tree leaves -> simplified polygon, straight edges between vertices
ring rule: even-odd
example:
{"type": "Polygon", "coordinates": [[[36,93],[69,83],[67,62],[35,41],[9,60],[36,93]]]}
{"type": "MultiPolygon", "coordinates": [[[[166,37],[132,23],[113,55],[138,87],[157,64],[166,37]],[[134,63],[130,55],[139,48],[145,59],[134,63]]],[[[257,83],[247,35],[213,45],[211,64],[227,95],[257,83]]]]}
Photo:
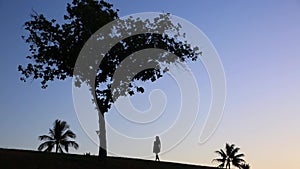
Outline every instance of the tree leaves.
{"type": "MultiPolygon", "coordinates": [[[[140,34],[126,38],[121,41],[112,47],[110,51],[106,54],[99,67],[90,64],[91,69],[98,69],[97,73],[96,82],[91,82],[88,75],[82,74],[75,82],[78,87],[84,82],[89,84],[96,83],[95,88],[96,96],[95,100],[103,113],[107,112],[113,102],[120,96],[132,95],[136,92],[144,93],[144,88],[141,86],[134,85],[133,81],[149,81],[153,82],[162,77],[168,70],[166,65],[190,60],[195,61],[201,54],[198,47],[193,48],[185,41],[178,40],[178,37],[184,37],[185,33],[181,34],[179,31],[182,25],[172,23],[170,19],[170,14],[161,14],[152,21],[148,19],[134,18],[129,18],[125,20],[119,20],[120,23],[116,29],[116,34],[120,36],[127,36],[124,34],[130,34],[138,29],[142,28],[146,33],[140,34]],[[175,58],[167,57],[169,55],[163,55],[155,59],[150,56],[143,56],[143,61],[139,64],[142,66],[150,62],[155,66],[151,69],[147,69],[135,75],[129,74],[124,77],[123,81],[117,81],[112,79],[116,70],[124,59],[129,57],[133,53],[150,48],[162,49],[179,57],[175,58]],[[173,37],[166,34],[147,33],[148,32],[154,32],[162,29],[163,30],[175,32],[173,37]]],[[[26,57],[31,62],[26,66],[19,65],[18,70],[22,75],[20,79],[25,82],[27,78],[40,79],[42,88],[47,88],[49,81],[58,80],[63,80],[73,76],[74,67],[78,56],[85,42],[100,28],[110,22],[118,18],[117,10],[113,10],[113,5],[104,1],[90,0],[73,0],[71,4],[69,2],[66,9],[67,14],[63,16],[66,23],[58,24],[55,19],[47,19],[43,14],[39,14],[35,12],[31,15],[31,20],[25,22],[24,27],[28,32],[29,35],[22,37],[29,46],[30,55],[26,57]]],[[[129,64],[125,70],[129,73],[133,69],[129,64]]]]}

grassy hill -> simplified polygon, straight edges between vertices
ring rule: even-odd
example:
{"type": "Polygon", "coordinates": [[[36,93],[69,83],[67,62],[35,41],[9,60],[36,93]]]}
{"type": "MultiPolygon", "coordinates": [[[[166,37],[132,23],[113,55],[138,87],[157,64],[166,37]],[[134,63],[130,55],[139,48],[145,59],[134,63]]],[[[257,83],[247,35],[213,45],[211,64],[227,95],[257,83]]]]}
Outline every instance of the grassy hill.
{"type": "Polygon", "coordinates": [[[165,162],[158,162],[147,160],[136,159],[113,157],[109,157],[104,161],[99,160],[97,156],[91,156],[68,154],[63,154],[47,153],[43,152],[22,150],[2,149],[0,147],[0,168],[7,169],[94,169],[98,168],[105,169],[183,169],[216,169],[211,167],[181,164],[177,163],[165,162]]]}

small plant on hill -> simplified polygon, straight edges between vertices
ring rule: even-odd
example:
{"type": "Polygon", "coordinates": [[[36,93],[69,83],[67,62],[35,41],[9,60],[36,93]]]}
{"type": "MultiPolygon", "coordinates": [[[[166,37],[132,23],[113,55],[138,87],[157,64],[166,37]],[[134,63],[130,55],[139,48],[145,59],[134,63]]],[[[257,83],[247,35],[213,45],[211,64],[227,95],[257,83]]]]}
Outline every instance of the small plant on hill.
{"type": "Polygon", "coordinates": [[[73,140],[69,140],[71,139],[75,139],[76,137],[76,135],[70,130],[69,129],[69,125],[65,122],[67,121],[61,121],[57,119],[54,123],[52,129],[49,129],[49,134],[47,135],[42,135],[38,137],[40,139],[38,140],[44,141],[38,148],[39,152],[43,150],[50,153],[55,146],[55,151],[56,153],[61,152],[59,153],[64,153],[63,148],[67,153],[69,149],[69,146],[73,147],[76,149],[78,149],[79,145],[73,140]]]}
{"type": "Polygon", "coordinates": [[[223,167],[230,169],[232,165],[237,167],[240,168],[242,167],[242,163],[246,162],[245,161],[245,160],[241,158],[244,157],[244,154],[238,154],[238,153],[240,149],[233,144],[229,145],[231,144],[226,143],[225,150],[222,149],[215,151],[220,157],[213,160],[213,162],[215,161],[221,163],[217,166],[220,168],[225,168],[223,167]]]}

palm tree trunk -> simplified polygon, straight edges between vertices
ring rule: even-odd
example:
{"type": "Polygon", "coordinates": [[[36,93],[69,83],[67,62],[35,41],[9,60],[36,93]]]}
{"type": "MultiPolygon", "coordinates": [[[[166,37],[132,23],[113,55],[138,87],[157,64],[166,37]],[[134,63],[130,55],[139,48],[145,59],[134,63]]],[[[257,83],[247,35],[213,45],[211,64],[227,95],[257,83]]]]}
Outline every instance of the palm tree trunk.
{"type": "Polygon", "coordinates": [[[106,135],[106,131],[105,120],[104,113],[102,114],[99,110],[98,116],[99,114],[99,135],[98,133],[100,143],[99,150],[99,156],[101,159],[105,159],[107,156],[107,148],[106,135]]]}
{"type": "Polygon", "coordinates": [[[58,153],[58,146],[60,145],[56,144],[56,153],[58,153]]]}

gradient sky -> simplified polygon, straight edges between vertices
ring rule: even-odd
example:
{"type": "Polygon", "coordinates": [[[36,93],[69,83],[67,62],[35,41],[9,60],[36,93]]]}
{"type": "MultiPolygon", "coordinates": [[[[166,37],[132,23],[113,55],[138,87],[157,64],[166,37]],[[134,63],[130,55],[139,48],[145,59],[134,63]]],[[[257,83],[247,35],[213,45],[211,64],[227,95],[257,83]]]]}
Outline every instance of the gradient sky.
{"type": "MultiPolygon", "coordinates": [[[[237,1],[195,1],[161,1],[156,0],[148,1],[140,1],[136,0],[124,1],[111,0],[115,7],[120,9],[120,16],[141,12],[169,12],[191,22],[204,32],[216,48],[222,61],[226,75],[227,87],[227,98],[223,118],[217,130],[211,138],[204,144],[197,144],[200,129],[203,124],[203,116],[200,116],[188,137],[180,144],[169,152],[161,156],[161,160],[215,166],[211,161],[215,156],[214,151],[224,147],[226,142],[236,144],[246,156],[244,157],[253,169],[279,169],[284,168],[299,169],[300,135],[300,45],[300,1],[295,0],[237,1]]],[[[39,142],[36,137],[47,132],[56,118],[68,121],[72,130],[77,133],[77,140],[80,145],[80,150],[70,152],[82,154],[86,152],[97,153],[97,147],[84,131],[79,122],[73,105],[71,80],[52,82],[46,90],[42,90],[38,81],[31,81],[24,83],[19,80],[20,75],[17,71],[17,65],[27,63],[25,57],[28,53],[28,47],[20,37],[25,33],[21,25],[28,19],[33,9],[38,12],[45,13],[47,17],[52,18],[62,19],[67,1],[58,0],[48,1],[31,0],[23,1],[9,0],[0,0],[0,17],[1,21],[0,34],[1,59],[0,64],[1,89],[0,100],[1,111],[0,132],[0,147],[36,150],[39,142]]],[[[162,88],[169,84],[175,84],[167,78],[155,85],[162,84],[162,88]]],[[[124,154],[130,154],[131,149],[124,147],[124,154]]],[[[140,95],[136,97],[146,100],[148,96],[140,95]]],[[[199,82],[207,80],[204,74],[199,82]]],[[[201,63],[196,63],[196,67],[201,67],[201,63]]],[[[205,90],[205,84],[199,90],[205,90]]],[[[176,103],[176,98],[169,101],[176,103]]],[[[97,126],[97,121],[92,122],[97,126]]],[[[112,111],[109,115],[114,116],[112,111]]]]}

